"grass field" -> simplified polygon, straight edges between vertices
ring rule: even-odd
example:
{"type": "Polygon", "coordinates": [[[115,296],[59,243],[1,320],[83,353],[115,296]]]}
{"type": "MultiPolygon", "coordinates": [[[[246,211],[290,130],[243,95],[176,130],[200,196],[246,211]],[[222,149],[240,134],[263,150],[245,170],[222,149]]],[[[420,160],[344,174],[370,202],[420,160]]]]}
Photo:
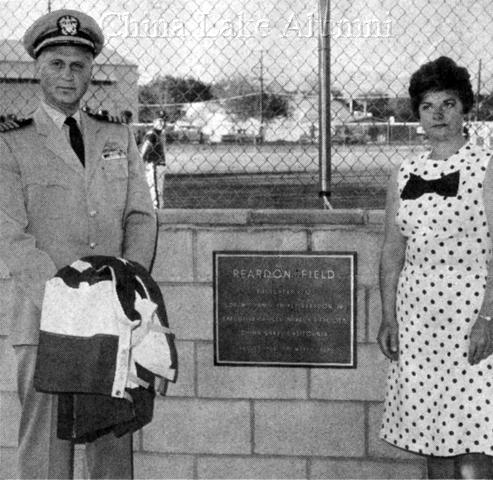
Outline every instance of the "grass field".
{"type": "MultiPolygon", "coordinates": [[[[167,166],[160,169],[160,174],[165,173],[165,181],[159,181],[164,207],[169,208],[321,208],[318,149],[318,145],[223,145],[172,144],[167,146],[167,166]]],[[[385,192],[390,170],[404,158],[422,151],[423,147],[402,145],[355,145],[351,146],[333,146],[331,157],[331,204],[336,208],[383,208],[385,192]]]]}

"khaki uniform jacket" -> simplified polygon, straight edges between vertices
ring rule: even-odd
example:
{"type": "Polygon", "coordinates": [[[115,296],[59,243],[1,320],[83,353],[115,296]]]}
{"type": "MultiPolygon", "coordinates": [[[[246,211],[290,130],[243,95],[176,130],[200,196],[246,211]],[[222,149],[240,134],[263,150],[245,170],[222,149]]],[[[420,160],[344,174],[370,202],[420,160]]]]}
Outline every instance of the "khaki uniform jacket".
{"type": "Polygon", "coordinates": [[[63,132],[59,130],[41,106],[35,113],[32,124],[0,134],[0,256],[8,267],[16,285],[16,295],[11,323],[11,340],[14,345],[38,343],[40,314],[45,284],[60,268],[86,255],[121,256],[149,268],[153,256],[156,238],[156,219],[144,173],[144,167],[131,132],[127,126],[96,119],[81,111],[81,120],[85,151],[85,169],[75,154],[63,132]]]}

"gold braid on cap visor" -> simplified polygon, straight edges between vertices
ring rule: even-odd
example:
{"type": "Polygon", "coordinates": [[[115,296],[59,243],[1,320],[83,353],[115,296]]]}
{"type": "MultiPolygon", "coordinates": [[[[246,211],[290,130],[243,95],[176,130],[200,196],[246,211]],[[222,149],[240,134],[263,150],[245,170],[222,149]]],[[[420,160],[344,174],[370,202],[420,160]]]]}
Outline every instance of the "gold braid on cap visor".
{"type": "Polygon", "coordinates": [[[63,44],[68,45],[83,45],[89,47],[95,53],[95,46],[94,42],[87,37],[84,33],[80,32],[77,36],[63,35],[58,34],[58,29],[55,35],[46,37],[38,44],[33,48],[33,52],[36,57],[41,50],[47,46],[54,44],[54,45],[58,44],[59,45],[63,44]]]}

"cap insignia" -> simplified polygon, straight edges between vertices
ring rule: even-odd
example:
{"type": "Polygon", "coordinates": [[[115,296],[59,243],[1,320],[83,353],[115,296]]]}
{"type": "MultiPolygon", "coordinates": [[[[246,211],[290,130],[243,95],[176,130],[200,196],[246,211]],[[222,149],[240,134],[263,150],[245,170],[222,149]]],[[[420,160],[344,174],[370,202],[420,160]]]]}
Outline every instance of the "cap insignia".
{"type": "Polygon", "coordinates": [[[62,35],[70,36],[74,36],[78,34],[80,25],[79,20],[75,17],[71,15],[64,15],[58,19],[57,23],[59,31],[62,35]]]}

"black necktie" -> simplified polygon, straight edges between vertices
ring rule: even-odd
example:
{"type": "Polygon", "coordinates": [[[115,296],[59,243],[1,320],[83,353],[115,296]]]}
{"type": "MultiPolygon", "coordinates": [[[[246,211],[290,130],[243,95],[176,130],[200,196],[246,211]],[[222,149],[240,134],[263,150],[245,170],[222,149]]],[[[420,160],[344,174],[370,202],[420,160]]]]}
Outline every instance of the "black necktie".
{"type": "Polygon", "coordinates": [[[430,180],[426,180],[419,176],[411,173],[409,178],[401,194],[401,199],[405,200],[408,199],[414,200],[426,193],[436,193],[445,197],[453,197],[457,195],[460,177],[459,170],[436,179],[430,180]]]}
{"type": "Polygon", "coordinates": [[[66,118],[64,123],[69,126],[69,132],[70,142],[73,149],[76,154],[80,160],[83,166],[85,165],[85,156],[83,140],[81,132],[77,124],[77,121],[72,117],[70,116],[66,118]]]}

